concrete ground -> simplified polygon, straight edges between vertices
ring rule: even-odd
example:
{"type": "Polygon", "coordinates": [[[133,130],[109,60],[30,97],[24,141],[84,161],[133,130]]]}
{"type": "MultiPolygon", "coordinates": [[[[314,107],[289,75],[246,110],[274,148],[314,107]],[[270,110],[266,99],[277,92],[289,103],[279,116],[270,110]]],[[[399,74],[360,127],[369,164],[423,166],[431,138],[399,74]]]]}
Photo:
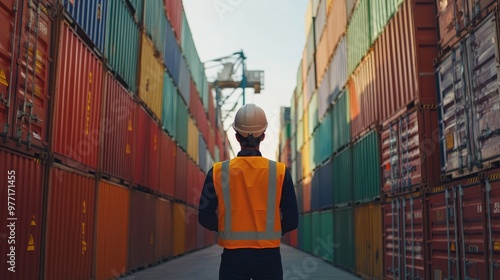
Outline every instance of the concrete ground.
{"type": "MultiPolygon", "coordinates": [[[[122,278],[126,280],[139,280],[164,279],[187,280],[201,279],[206,280],[217,280],[222,248],[215,245],[209,247],[169,261],[159,265],[133,274],[122,278]]],[[[321,280],[331,279],[342,280],[360,279],[325,262],[301,251],[289,246],[281,244],[281,251],[284,275],[284,280],[302,280],[306,279],[321,280]]]]}

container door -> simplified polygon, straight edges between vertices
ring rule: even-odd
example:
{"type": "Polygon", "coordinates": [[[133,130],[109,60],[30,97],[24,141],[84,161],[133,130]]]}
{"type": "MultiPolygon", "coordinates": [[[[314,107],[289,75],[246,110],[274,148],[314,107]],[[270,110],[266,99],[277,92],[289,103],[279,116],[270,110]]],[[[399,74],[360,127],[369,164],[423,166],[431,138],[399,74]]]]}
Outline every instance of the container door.
{"type": "Polygon", "coordinates": [[[403,264],[400,256],[402,252],[401,235],[401,226],[400,221],[401,205],[398,199],[394,199],[389,203],[384,205],[384,216],[383,220],[384,224],[384,233],[385,237],[384,248],[384,265],[385,263],[384,271],[385,279],[401,279],[402,269],[403,264]]]}
{"type": "Polygon", "coordinates": [[[423,204],[420,196],[415,197],[401,198],[402,212],[403,226],[402,235],[404,239],[403,244],[404,252],[403,256],[404,268],[403,275],[407,275],[402,279],[424,279],[425,275],[424,268],[425,270],[424,249],[424,234],[423,211],[423,204]]]}
{"type": "Polygon", "coordinates": [[[500,179],[500,174],[496,174],[496,180],[487,179],[485,183],[486,195],[486,213],[488,236],[488,261],[489,279],[500,279],[500,179]]]}

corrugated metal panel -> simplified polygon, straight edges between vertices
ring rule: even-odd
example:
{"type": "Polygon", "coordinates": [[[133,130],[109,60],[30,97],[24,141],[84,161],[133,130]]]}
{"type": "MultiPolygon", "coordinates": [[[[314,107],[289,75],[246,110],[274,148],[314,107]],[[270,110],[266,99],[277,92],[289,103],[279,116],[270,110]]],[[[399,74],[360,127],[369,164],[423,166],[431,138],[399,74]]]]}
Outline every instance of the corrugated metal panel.
{"type": "Polygon", "coordinates": [[[319,127],[318,131],[319,131],[320,146],[316,147],[316,151],[319,151],[318,158],[318,162],[322,162],[329,158],[333,153],[333,143],[332,138],[333,134],[332,117],[331,118],[332,111],[330,110],[326,115],[319,127]]]}
{"type": "Polygon", "coordinates": [[[60,32],[60,45],[57,72],[57,88],[54,112],[53,133],[53,152],[72,160],[64,163],[79,169],[85,168],[81,164],[96,169],[98,161],[99,141],[102,94],[102,83],[103,75],[101,62],[97,58],[66,24],[62,24],[60,32]]]}
{"type": "MultiPolygon", "coordinates": [[[[384,256],[384,279],[397,279],[407,274],[410,279],[429,279],[426,276],[426,265],[424,260],[425,256],[426,240],[424,232],[426,227],[424,218],[422,198],[420,193],[413,193],[412,195],[396,197],[387,199],[383,207],[384,256]]],[[[451,239],[445,239],[445,244],[451,239]]],[[[436,264],[433,259],[432,265],[436,264]]]]}
{"type": "Polygon", "coordinates": [[[304,251],[308,253],[312,253],[312,220],[310,212],[305,214],[299,216],[299,231],[298,235],[299,241],[299,248],[304,251]]]}
{"type": "Polygon", "coordinates": [[[380,196],[381,184],[380,172],[379,168],[380,162],[380,148],[378,132],[373,129],[371,132],[353,144],[352,150],[353,164],[353,172],[352,174],[353,178],[354,202],[361,203],[372,201],[380,196]]]}
{"type": "Polygon", "coordinates": [[[334,258],[333,263],[337,266],[345,269],[349,271],[354,271],[356,263],[355,264],[354,226],[353,207],[346,207],[344,208],[338,208],[333,211],[333,243],[337,245],[334,251],[334,258]]]}
{"type": "Polygon", "coordinates": [[[316,68],[312,64],[310,68],[308,68],[308,69],[305,87],[304,98],[304,105],[309,105],[311,99],[315,92],[316,88],[316,68]]]}
{"type": "Polygon", "coordinates": [[[185,186],[176,186],[178,187],[182,187],[186,189],[186,200],[187,204],[194,206],[199,204],[200,199],[199,195],[202,191],[201,186],[204,184],[199,182],[200,172],[196,164],[191,160],[187,160],[186,184],[185,186]]]}
{"type": "Polygon", "coordinates": [[[423,3],[412,1],[405,1],[391,20],[375,44],[374,50],[375,80],[372,80],[378,93],[376,105],[381,109],[380,120],[384,121],[414,101],[419,104],[430,105],[436,105],[436,91],[433,60],[438,56],[437,47],[437,35],[434,3],[428,2],[423,3]],[[397,36],[393,34],[409,34],[409,36],[397,36]],[[402,84],[398,81],[407,81],[402,84]],[[419,17],[414,17],[415,13],[419,17]]]}
{"type": "Polygon", "coordinates": [[[300,102],[301,104],[301,100],[300,96],[302,96],[303,92],[303,77],[302,79],[303,71],[303,62],[299,63],[299,67],[297,71],[297,79],[296,83],[297,91],[297,98],[296,98],[298,103],[297,105],[298,110],[297,111],[299,114],[299,119],[300,117],[300,113],[303,111],[299,109],[301,108],[299,105],[300,102]]]}
{"type": "Polygon", "coordinates": [[[330,95],[328,100],[328,104],[334,102],[337,97],[341,92],[347,82],[348,77],[347,74],[347,44],[346,37],[342,36],[340,39],[331,62],[328,73],[330,82],[330,95]]]}
{"type": "Polygon", "coordinates": [[[110,279],[119,275],[125,274],[127,265],[129,249],[128,248],[129,232],[130,190],[124,187],[104,181],[99,181],[98,190],[96,222],[97,228],[96,227],[95,266],[95,279],[110,279]]]}
{"type": "Polygon", "coordinates": [[[333,159],[318,168],[319,176],[319,181],[320,185],[319,194],[319,203],[321,209],[329,208],[333,206],[333,192],[334,184],[333,186],[334,177],[333,179],[335,170],[333,168],[334,164],[333,159]]]}
{"type": "Polygon", "coordinates": [[[333,211],[331,210],[321,212],[321,237],[320,235],[322,241],[320,247],[321,245],[321,250],[320,257],[329,262],[333,262],[334,244],[331,248],[324,244],[333,244],[333,228],[334,230],[333,221],[333,211]]]}
{"type": "Polygon", "coordinates": [[[182,58],[181,56],[180,64],[179,77],[179,86],[178,84],[180,94],[182,97],[186,105],[189,107],[190,103],[190,89],[191,77],[187,63],[183,56],[182,58]]]}
{"type": "Polygon", "coordinates": [[[166,37],[166,33],[165,28],[167,27],[166,23],[167,19],[166,18],[164,6],[162,1],[144,1],[143,5],[145,10],[144,13],[144,22],[145,30],[154,43],[155,49],[160,53],[162,57],[165,49],[166,37]]]}
{"type": "Polygon", "coordinates": [[[197,211],[195,208],[187,207],[184,209],[186,210],[185,214],[186,214],[185,218],[186,228],[185,249],[186,252],[190,252],[196,249],[197,232],[197,228],[198,220],[197,211]]]}
{"type": "Polygon", "coordinates": [[[300,149],[304,144],[304,135],[303,131],[304,131],[303,125],[303,121],[299,121],[299,122],[297,126],[297,151],[300,151],[300,149]]]}
{"type": "Polygon", "coordinates": [[[198,140],[198,155],[199,165],[203,172],[207,172],[208,171],[207,166],[207,159],[209,154],[207,150],[207,147],[204,140],[203,139],[202,135],[200,133],[198,140]]]}
{"type": "MultiPolygon", "coordinates": [[[[166,21],[166,33],[165,37],[166,39],[164,55],[164,63],[175,85],[179,87],[179,82],[180,66],[182,54],[174,33],[168,21],[166,21]]],[[[176,1],[168,1],[168,3],[176,1]]]]}
{"type": "Polygon", "coordinates": [[[130,229],[129,259],[128,266],[129,270],[144,267],[154,262],[155,258],[155,247],[156,233],[155,229],[156,223],[156,203],[157,199],[151,195],[137,191],[131,191],[130,222],[130,229]]]}
{"type": "Polygon", "coordinates": [[[175,33],[175,35],[177,39],[177,41],[180,41],[181,32],[182,24],[182,14],[183,16],[182,9],[182,0],[164,0],[164,3],[166,14],[172,27],[171,28],[175,33]]]}
{"type": "Polygon", "coordinates": [[[172,255],[177,256],[185,253],[186,233],[186,210],[184,205],[177,203],[173,203],[173,240],[172,255]]]}
{"type": "Polygon", "coordinates": [[[383,279],[383,241],[382,218],[382,208],[380,203],[372,203],[370,204],[356,206],[354,210],[355,238],[356,272],[365,279],[383,279]]]}
{"type": "Polygon", "coordinates": [[[320,161],[319,163],[319,157],[320,157],[319,153],[321,146],[320,130],[316,130],[312,136],[309,144],[310,154],[311,171],[316,169],[321,163],[320,161]]]}
{"type": "Polygon", "coordinates": [[[149,130],[151,126],[150,123],[152,121],[145,110],[140,106],[136,106],[135,115],[134,135],[134,139],[133,150],[132,148],[134,166],[133,173],[133,182],[142,186],[147,186],[146,169],[147,162],[148,158],[148,152],[143,151],[149,142],[149,130]]]}
{"type": "Polygon", "coordinates": [[[321,36],[326,33],[323,32],[326,25],[327,17],[326,0],[319,0],[317,14],[315,18],[315,29],[316,45],[318,45],[321,36]]]}
{"type": "Polygon", "coordinates": [[[159,190],[160,181],[159,180],[160,169],[159,165],[160,159],[160,135],[161,131],[157,123],[149,119],[149,133],[147,136],[147,140],[148,154],[147,154],[145,170],[146,176],[146,180],[145,182],[147,187],[152,190],[157,191],[159,190]]]}
{"type": "Polygon", "coordinates": [[[329,58],[331,48],[328,44],[328,27],[324,28],[324,32],[325,32],[317,44],[317,49],[315,54],[316,62],[317,84],[318,89],[322,87],[326,88],[329,83],[325,74],[328,64],[330,60],[329,58]]]}
{"type": "Polygon", "coordinates": [[[155,261],[160,261],[170,257],[172,255],[173,237],[173,226],[172,203],[169,201],[158,197],[156,204],[156,224],[155,261]]]}
{"type": "Polygon", "coordinates": [[[157,119],[161,119],[162,115],[163,79],[164,81],[164,69],[163,65],[157,57],[155,57],[155,51],[153,43],[144,33],[142,33],[140,73],[138,94],[142,101],[144,101],[149,110],[151,110],[157,119]]]}
{"type": "Polygon", "coordinates": [[[469,10],[467,15],[471,21],[472,26],[473,25],[478,24],[485,18],[493,11],[494,11],[498,4],[498,2],[494,0],[465,0],[463,1],[468,1],[468,6],[469,10]]]}
{"type": "Polygon", "coordinates": [[[177,114],[177,91],[170,76],[168,72],[164,72],[164,81],[163,96],[162,101],[163,99],[162,118],[162,128],[169,133],[172,137],[175,137],[176,129],[177,129],[176,124],[177,124],[176,120],[177,114]]]}
{"type": "Polygon", "coordinates": [[[176,163],[177,147],[175,143],[169,136],[164,133],[160,133],[160,159],[159,163],[160,173],[160,179],[159,192],[170,196],[174,197],[175,193],[176,175],[176,163]]]}
{"type": "Polygon", "coordinates": [[[188,126],[187,128],[188,132],[188,136],[187,151],[190,158],[196,163],[198,163],[198,153],[199,149],[198,147],[200,134],[197,127],[192,118],[188,118],[188,126]]]}
{"type": "Polygon", "coordinates": [[[352,166],[352,150],[350,146],[342,151],[333,158],[333,202],[336,207],[344,206],[352,202],[353,197],[352,166]]]}
{"type": "MultiPolygon", "coordinates": [[[[316,211],[320,210],[320,189],[324,187],[320,184],[320,175],[319,170],[316,170],[312,175],[310,191],[311,207],[311,211],[316,211]]],[[[312,240],[315,240],[315,236],[314,239],[312,240]]]]}
{"type": "Polygon", "coordinates": [[[464,5],[467,0],[454,0],[450,1],[438,1],[437,10],[438,14],[439,36],[439,45],[441,50],[444,50],[451,46],[455,45],[459,41],[461,37],[466,31],[465,25],[465,21],[464,16],[466,16],[466,6],[464,5]]]}
{"type": "Polygon", "coordinates": [[[343,148],[350,143],[351,139],[351,126],[349,106],[349,100],[350,94],[348,90],[342,92],[332,108],[331,115],[332,120],[331,122],[332,126],[331,130],[333,134],[332,137],[332,147],[333,153],[343,148]]]}
{"type": "Polygon", "coordinates": [[[307,174],[309,175],[305,176],[302,182],[302,204],[303,212],[307,212],[311,211],[312,205],[311,207],[312,201],[312,196],[311,198],[312,192],[312,178],[311,174],[307,174]]]}
{"type": "Polygon", "coordinates": [[[356,5],[358,1],[359,0],[345,0],[346,6],[346,17],[348,22],[350,22],[352,14],[356,5]]]}
{"type": "Polygon", "coordinates": [[[128,2],[127,5],[127,6],[130,10],[130,12],[131,14],[138,23],[141,23],[143,18],[143,0],[123,0],[128,2]]]}
{"type": "Polygon", "coordinates": [[[347,28],[347,39],[348,61],[348,75],[352,74],[362,59],[367,53],[371,45],[372,40],[370,30],[370,11],[369,0],[359,0],[359,4],[354,11],[350,22],[347,28]]]}
{"type": "Polygon", "coordinates": [[[311,251],[312,249],[312,254],[316,256],[320,256],[320,250],[322,246],[321,242],[317,240],[321,240],[321,232],[322,234],[321,227],[321,217],[320,212],[314,212],[312,213],[311,214],[311,221],[312,227],[311,234],[312,244],[311,251]]]}
{"type": "Polygon", "coordinates": [[[188,169],[188,162],[189,160],[186,153],[185,153],[179,148],[177,148],[176,161],[175,194],[175,198],[182,201],[187,201],[187,189],[188,183],[187,185],[188,176],[191,176],[191,174],[188,174],[187,167],[188,169]]]}
{"type": "Polygon", "coordinates": [[[381,134],[382,148],[381,152],[382,156],[381,169],[383,185],[383,192],[392,194],[409,192],[413,192],[417,189],[421,188],[423,184],[434,186],[440,183],[439,158],[437,138],[436,134],[438,122],[438,114],[436,110],[429,110],[415,109],[417,110],[404,111],[396,116],[393,120],[383,124],[381,134]],[[421,153],[426,153],[425,157],[421,157],[421,153]]]}
{"type": "Polygon", "coordinates": [[[103,116],[106,121],[106,129],[102,130],[103,138],[103,142],[100,153],[102,157],[101,169],[104,173],[110,175],[130,181],[132,180],[133,161],[132,152],[135,125],[134,122],[134,114],[136,105],[130,93],[117,82],[110,73],[106,73],[106,88],[104,102],[105,102],[103,116]]]}
{"type": "Polygon", "coordinates": [[[318,93],[314,92],[310,100],[307,111],[309,115],[308,119],[309,123],[308,128],[308,135],[313,135],[313,133],[316,129],[319,123],[318,116],[318,93]]]}
{"type": "Polygon", "coordinates": [[[111,1],[109,2],[106,26],[105,54],[108,60],[107,61],[111,69],[119,75],[133,93],[137,92],[136,80],[137,76],[137,62],[139,54],[139,40],[140,36],[138,27],[133,17],[127,7],[125,0],[111,1]]]}
{"type": "MultiPolygon", "coordinates": [[[[306,70],[306,74],[314,69],[315,71],[315,66],[313,66],[315,51],[316,53],[316,46],[314,36],[314,25],[312,25],[309,32],[307,37],[306,38],[306,43],[304,51],[305,51],[305,55],[303,63],[305,63],[303,66],[303,71],[306,70]]],[[[313,85],[315,87],[316,83],[315,79],[313,85]]]]}
{"type": "Polygon", "coordinates": [[[307,8],[306,7],[305,19],[304,24],[305,22],[305,35],[307,36],[313,23],[312,18],[313,20],[313,13],[312,0],[309,0],[307,8]]]}
{"type": "Polygon", "coordinates": [[[188,143],[188,121],[190,117],[186,106],[182,100],[181,96],[177,94],[177,115],[175,120],[176,124],[176,128],[175,139],[180,146],[181,146],[184,151],[187,151],[188,143]]]}
{"type": "MultiPolygon", "coordinates": [[[[329,48],[329,53],[327,57],[330,58],[337,49],[342,36],[344,35],[346,31],[347,21],[345,9],[346,9],[346,4],[345,0],[333,0],[330,9],[329,15],[327,21],[327,25],[326,29],[328,30],[327,37],[328,42],[327,44],[329,48]]],[[[345,71],[347,75],[347,70],[345,70],[345,71]]]]}
{"type": "Polygon", "coordinates": [[[53,167],[50,171],[49,195],[46,225],[45,256],[45,271],[44,279],[79,279],[84,280],[92,278],[92,266],[94,243],[94,220],[96,181],[93,177],[84,174],[76,173],[57,167],[53,167]]]}
{"type": "Polygon", "coordinates": [[[62,0],[62,4],[68,13],[78,24],[85,32],[102,54],[104,50],[104,33],[106,29],[107,1],[100,0],[87,2],[87,1],[62,0]]]}
{"type": "MultiPolygon", "coordinates": [[[[299,213],[303,213],[304,212],[303,205],[303,191],[302,182],[297,184],[296,185],[295,189],[297,202],[298,210],[299,213]]],[[[299,180],[295,180],[295,178],[294,177],[294,181],[297,181],[299,180]]]]}
{"type": "Polygon", "coordinates": [[[37,160],[0,150],[0,171],[3,177],[0,184],[0,191],[2,195],[2,209],[0,212],[0,218],[6,224],[0,228],[0,251],[3,260],[0,264],[0,277],[3,279],[25,280],[23,279],[39,279],[41,250],[42,242],[41,237],[42,229],[42,209],[44,173],[44,166],[37,160]],[[14,259],[15,269],[14,273],[7,269],[13,266],[9,263],[12,253],[10,250],[10,246],[15,246],[14,259]],[[12,229],[6,226],[12,223],[15,224],[15,244],[10,244],[8,237],[12,235],[12,229]],[[13,212],[9,211],[10,206],[14,206],[13,212]],[[10,218],[18,218],[13,221],[8,220],[10,218]]]}
{"type": "Polygon", "coordinates": [[[311,141],[309,141],[303,145],[301,152],[302,162],[302,174],[305,175],[311,173],[311,172],[313,169],[313,164],[311,161],[311,141]]]}
{"type": "MultiPolygon", "coordinates": [[[[487,228],[489,231],[488,237],[489,235],[489,266],[492,267],[500,260],[500,181],[498,180],[500,177],[500,170],[497,169],[490,177],[491,178],[486,185],[486,200],[485,202],[487,214],[487,228]]],[[[499,276],[500,272],[496,270],[490,271],[490,277],[494,278],[499,276]]]]}
{"type": "Polygon", "coordinates": [[[393,15],[393,14],[397,12],[399,7],[403,2],[403,0],[387,1],[376,1],[370,0],[370,19],[371,41],[372,45],[378,37],[383,31],[388,22],[393,15]]]}

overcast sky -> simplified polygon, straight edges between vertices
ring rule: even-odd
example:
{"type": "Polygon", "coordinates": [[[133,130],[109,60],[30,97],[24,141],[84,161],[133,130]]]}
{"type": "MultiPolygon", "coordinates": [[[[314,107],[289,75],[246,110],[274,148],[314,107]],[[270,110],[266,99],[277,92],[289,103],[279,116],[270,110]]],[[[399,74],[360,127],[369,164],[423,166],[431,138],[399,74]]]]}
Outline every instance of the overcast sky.
{"type": "MultiPolygon", "coordinates": [[[[269,127],[266,133],[266,138],[261,145],[262,155],[275,160],[279,139],[279,116],[280,106],[290,106],[291,97],[296,84],[296,76],[305,42],[304,19],[308,0],[183,0],[185,11],[199,55],[203,62],[228,55],[238,51],[243,50],[246,56],[247,70],[265,70],[265,89],[259,94],[254,95],[252,89],[247,90],[246,103],[255,103],[264,109],[268,117],[269,127]]],[[[230,129],[228,134],[233,144],[237,145],[234,136],[234,130],[230,129]]],[[[234,104],[235,98],[229,100],[234,104]]]]}

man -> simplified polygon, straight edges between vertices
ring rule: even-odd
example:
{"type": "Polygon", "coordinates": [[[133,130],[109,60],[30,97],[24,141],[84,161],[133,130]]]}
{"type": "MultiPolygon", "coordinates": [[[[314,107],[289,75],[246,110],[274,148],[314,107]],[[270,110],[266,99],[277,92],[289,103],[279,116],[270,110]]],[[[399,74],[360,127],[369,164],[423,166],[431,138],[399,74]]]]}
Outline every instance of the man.
{"type": "Polygon", "coordinates": [[[259,150],[260,142],[264,140],[267,123],[266,115],[262,109],[254,104],[247,104],[238,110],[233,126],[241,149],[236,158],[229,161],[215,163],[213,167],[207,174],[200,199],[199,212],[199,223],[206,228],[213,231],[218,231],[218,244],[224,248],[221,258],[219,274],[219,279],[226,280],[252,279],[257,280],[283,280],[283,272],[279,244],[282,235],[297,228],[298,224],[298,214],[297,205],[292,178],[284,163],[271,161],[263,157],[259,150]]]}

